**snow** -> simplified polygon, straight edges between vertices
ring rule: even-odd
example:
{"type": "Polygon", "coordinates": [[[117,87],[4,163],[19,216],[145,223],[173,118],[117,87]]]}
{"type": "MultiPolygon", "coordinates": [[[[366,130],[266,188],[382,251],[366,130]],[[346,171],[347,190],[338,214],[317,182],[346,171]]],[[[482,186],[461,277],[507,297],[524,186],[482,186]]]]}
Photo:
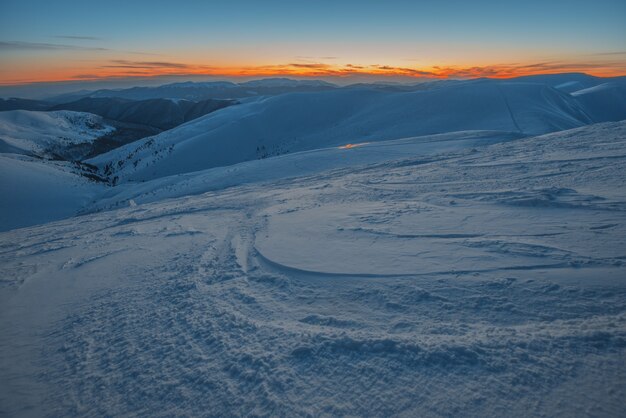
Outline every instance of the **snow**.
{"type": "Polygon", "coordinates": [[[589,114],[595,122],[616,121],[626,119],[626,80],[619,82],[610,82],[601,84],[574,92],[572,96],[585,107],[587,114],[589,114]]]}
{"type": "MultiPolygon", "coordinates": [[[[0,406],[6,415],[285,416],[624,416],[626,383],[626,195],[626,122],[589,125],[576,103],[552,89],[537,88],[531,96],[520,95],[516,85],[503,84],[488,93],[484,107],[453,100],[450,108],[465,112],[449,123],[458,133],[415,138],[444,128],[433,113],[454,96],[388,95],[369,91],[290,96],[289,106],[278,97],[225,109],[176,129],[177,137],[154,137],[162,146],[176,145],[176,151],[152,163],[157,173],[122,171],[129,178],[146,176],[146,183],[127,182],[96,197],[91,214],[0,234],[0,406]],[[284,139],[297,132],[313,132],[287,155],[255,161],[218,159],[199,144],[230,137],[244,149],[246,137],[263,129],[284,139]],[[182,162],[201,149],[209,163],[182,167],[182,162]],[[569,127],[575,129],[524,138],[519,137],[569,127]],[[410,114],[430,116],[402,124],[410,114]],[[390,123],[388,137],[382,134],[383,121],[390,123]],[[361,125],[366,132],[347,134],[361,125]]],[[[460,97],[477,97],[474,89],[464,90],[460,97]]]]}
{"type": "Polygon", "coordinates": [[[371,142],[458,131],[479,130],[492,130],[533,135],[583,126],[592,122],[580,104],[569,95],[542,84],[501,82],[486,80],[411,92],[391,92],[369,89],[342,89],[318,92],[285,94],[267,98],[262,98],[220,110],[171,130],[98,156],[89,162],[104,168],[109,165],[121,182],[144,180],[234,164],[245,161],[288,153],[341,145],[354,142],[371,142]]]}
{"type": "Polygon", "coordinates": [[[101,210],[124,206],[131,199],[141,203],[153,202],[166,198],[178,197],[231,187],[239,185],[259,183],[318,173],[335,169],[355,167],[401,159],[408,155],[425,156],[519,139],[519,134],[490,131],[465,131],[461,132],[352,145],[351,147],[341,146],[288,154],[266,159],[255,160],[224,167],[218,167],[197,172],[170,176],[139,183],[124,183],[109,189],[91,206],[86,210],[101,210]]]}
{"type": "Polygon", "coordinates": [[[86,206],[91,203],[94,198],[104,192],[105,187],[77,174],[75,169],[70,163],[46,161],[26,156],[11,154],[0,154],[0,216],[0,231],[44,223],[73,216],[86,206]]]}
{"type": "Polygon", "coordinates": [[[79,144],[90,143],[97,139],[114,131],[115,128],[105,123],[101,117],[88,113],[68,111],[58,111],[50,112],[19,110],[0,112],[0,152],[5,152],[42,156],[47,156],[61,152],[66,147],[79,144]]]}
{"type": "MultiPolygon", "coordinates": [[[[35,158],[95,138],[109,128],[93,115],[71,112],[0,112],[0,196],[0,391],[0,415],[15,416],[610,416],[626,416],[626,194],[626,121],[597,123],[625,119],[623,80],[602,81],[585,75],[553,75],[514,81],[475,80],[438,83],[413,91],[358,87],[253,98],[90,160],[118,182],[114,188],[98,181],[89,165],[35,158]]],[[[283,80],[265,80],[263,88],[281,84],[283,80]]]]}

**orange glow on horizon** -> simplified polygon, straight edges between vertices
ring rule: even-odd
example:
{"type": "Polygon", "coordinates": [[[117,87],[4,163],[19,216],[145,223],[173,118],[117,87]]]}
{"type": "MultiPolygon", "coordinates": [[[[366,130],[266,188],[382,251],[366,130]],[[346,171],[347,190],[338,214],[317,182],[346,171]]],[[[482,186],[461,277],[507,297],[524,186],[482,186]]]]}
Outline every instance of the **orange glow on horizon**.
{"type": "Polygon", "coordinates": [[[397,77],[421,79],[472,78],[486,77],[503,79],[529,75],[579,72],[601,77],[612,77],[626,74],[626,63],[579,63],[551,62],[528,64],[502,64],[467,66],[435,66],[418,68],[384,65],[360,65],[348,64],[342,65],[322,63],[296,63],[231,67],[218,67],[196,64],[115,60],[116,65],[95,65],[91,67],[77,69],[61,68],[52,69],[14,68],[0,72],[0,85],[16,85],[43,82],[89,81],[122,78],[143,78],[163,76],[203,76],[237,78],[242,77],[333,77],[341,78],[359,77],[390,78],[397,77]]]}

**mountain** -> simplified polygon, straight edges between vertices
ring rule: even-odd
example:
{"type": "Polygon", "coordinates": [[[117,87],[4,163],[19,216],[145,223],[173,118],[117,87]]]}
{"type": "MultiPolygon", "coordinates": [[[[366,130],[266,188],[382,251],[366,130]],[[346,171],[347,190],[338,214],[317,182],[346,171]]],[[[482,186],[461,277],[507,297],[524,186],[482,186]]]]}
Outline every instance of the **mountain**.
{"type": "Polygon", "coordinates": [[[192,89],[200,87],[201,88],[237,88],[237,84],[231,82],[225,81],[204,82],[200,82],[187,81],[183,82],[169,83],[160,87],[175,88],[185,88],[192,89]]]}
{"type": "Polygon", "coordinates": [[[273,78],[269,79],[255,80],[237,84],[229,82],[191,82],[173,83],[155,87],[135,87],[127,89],[119,89],[115,90],[105,89],[89,92],[83,92],[75,94],[66,94],[50,98],[49,100],[58,103],[74,101],[87,97],[94,98],[118,98],[134,100],[159,99],[182,99],[194,101],[200,101],[210,99],[237,99],[256,96],[275,95],[291,92],[304,92],[330,90],[338,88],[336,85],[319,80],[294,80],[283,78],[273,78]]]}
{"type": "Polygon", "coordinates": [[[0,112],[0,153],[14,153],[49,158],[76,159],[84,154],[80,151],[85,147],[91,147],[94,142],[115,132],[116,128],[99,116],[87,113],[67,111],[44,112],[20,110],[0,112]]]}
{"type": "Polygon", "coordinates": [[[267,79],[254,80],[238,84],[242,87],[261,88],[277,88],[281,87],[290,88],[310,87],[315,88],[321,87],[326,88],[336,88],[336,85],[320,80],[308,80],[310,79],[297,80],[285,78],[265,78],[267,79]]]}
{"type": "Polygon", "coordinates": [[[197,102],[186,100],[158,99],[142,100],[138,101],[118,98],[84,98],[77,101],[53,106],[49,110],[68,110],[93,113],[112,120],[144,125],[164,130],[169,129],[219,109],[235,104],[232,100],[218,100],[210,99],[197,102]]]}
{"type": "Polygon", "coordinates": [[[156,134],[236,103],[229,100],[205,100],[198,102],[168,99],[155,99],[138,101],[115,98],[84,98],[74,102],[55,105],[49,103],[15,99],[4,101],[5,107],[19,107],[42,109],[38,112],[20,111],[0,111],[0,152],[16,152],[50,158],[60,158],[72,160],[88,158],[142,138],[156,134]],[[110,127],[105,131],[97,130],[90,134],[85,131],[90,129],[88,125],[95,127],[99,125],[110,127]],[[82,114],[82,117],[76,116],[77,112],[82,114]],[[50,112],[47,116],[43,111],[50,112]]]}
{"type": "Polygon", "coordinates": [[[47,110],[53,104],[45,101],[23,99],[17,98],[1,99],[0,97],[0,111],[21,110],[47,110]]]}
{"type": "Polygon", "coordinates": [[[96,157],[91,161],[122,181],[141,180],[194,171],[282,154],[352,143],[379,141],[447,132],[473,130],[490,130],[533,135],[582,126],[592,122],[582,107],[572,96],[542,84],[485,80],[479,80],[430,89],[408,92],[392,92],[375,89],[335,89],[328,91],[305,93],[293,93],[254,100],[213,113],[176,128],[96,157]]]}
{"type": "Polygon", "coordinates": [[[602,84],[606,83],[615,82],[621,83],[626,82],[626,77],[622,76],[618,77],[597,77],[582,73],[562,73],[560,74],[546,74],[523,76],[510,79],[512,81],[531,82],[545,84],[567,93],[570,93],[602,84]]]}

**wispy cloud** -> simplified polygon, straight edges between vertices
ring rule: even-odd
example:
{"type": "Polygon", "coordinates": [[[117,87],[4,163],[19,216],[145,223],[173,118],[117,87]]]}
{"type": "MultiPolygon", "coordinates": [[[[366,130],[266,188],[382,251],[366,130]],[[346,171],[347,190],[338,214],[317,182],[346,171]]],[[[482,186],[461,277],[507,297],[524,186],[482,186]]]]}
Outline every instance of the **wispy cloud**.
{"type": "Polygon", "coordinates": [[[46,43],[38,43],[18,41],[0,41],[0,50],[9,51],[34,51],[57,50],[74,50],[97,51],[107,51],[110,49],[99,47],[89,47],[73,45],[46,43]]]}
{"type": "Polygon", "coordinates": [[[96,74],[77,74],[71,76],[72,79],[83,80],[89,80],[101,78],[96,74]]]}
{"type": "Polygon", "coordinates": [[[394,74],[395,75],[400,75],[420,77],[435,77],[438,75],[430,71],[427,71],[416,69],[404,67],[396,67],[384,65],[385,66],[375,65],[373,67],[379,70],[386,71],[394,74]]]}
{"type": "Polygon", "coordinates": [[[610,52],[600,52],[592,54],[590,55],[595,56],[626,56],[626,51],[612,51],[610,52]]]}
{"type": "Polygon", "coordinates": [[[572,62],[550,61],[548,62],[542,62],[526,64],[517,63],[505,64],[497,64],[484,66],[464,67],[433,67],[433,72],[437,77],[460,78],[492,77],[497,78],[505,78],[537,74],[561,73],[570,72],[603,73],[626,73],[626,63],[622,62],[609,61],[597,62],[572,62]]]}
{"type": "Polygon", "coordinates": [[[150,56],[163,56],[164,54],[148,52],[138,51],[122,51],[129,54],[137,55],[150,56]]]}
{"type": "Polygon", "coordinates": [[[65,35],[57,35],[53,37],[59,39],[79,40],[83,40],[92,41],[102,40],[102,39],[98,37],[89,36],[85,36],[65,35]]]}
{"type": "Polygon", "coordinates": [[[122,68],[145,69],[164,68],[173,69],[183,69],[192,68],[195,67],[187,64],[159,61],[139,61],[123,60],[119,59],[117,60],[111,60],[111,64],[103,65],[102,68],[122,68]]]}
{"type": "MultiPolygon", "coordinates": [[[[103,47],[79,45],[52,43],[44,43],[17,41],[0,41],[0,51],[45,51],[64,50],[87,51],[115,51],[121,53],[136,55],[153,56],[162,56],[162,54],[139,51],[121,51],[103,47]]],[[[101,41],[101,38],[86,36],[64,36],[58,35],[53,38],[79,41],[82,40],[97,41],[101,41]]]]}
{"type": "MultiPolygon", "coordinates": [[[[486,77],[493,78],[510,78],[529,75],[574,72],[586,73],[598,76],[613,76],[626,74],[626,63],[622,60],[596,58],[583,61],[548,61],[524,63],[504,63],[480,66],[446,66],[418,67],[375,64],[341,64],[322,62],[290,62],[266,65],[255,65],[239,67],[219,67],[162,60],[141,60],[113,59],[91,67],[83,66],[83,71],[73,76],[71,71],[62,79],[100,79],[126,77],[182,76],[251,77],[272,77],[276,76],[299,77],[322,77],[384,79],[408,80],[415,79],[466,79],[486,77]]],[[[6,42],[0,44],[0,48],[8,46],[6,42]]]]}
{"type": "Polygon", "coordinates": [[[558,61],[550,62],[496,64],[492,65],[464,67],[458,66],[436,66],[425,68],[416,68],[376,64],[366,65],[358,65],[352,64],[338,65],[320,62],[301,63],[297,62],[259,66],[253,66],[234,69],[217,68],[210,71],[210,75],[249,76],[277,76],[282,75],[291,76],[339,77],[362,76],[391,77],[422,78],[457,78],[461,79],[486,77],[497,78],[508,78],[532,74],[574,72],[583,72],[601,75],[614,75],[618,73],[626,73],[626,64],[608,60],[601,62],[562,62],[558,61]]]}
{"type": "Polygon", "coordinates": [[[298,60],[302,60],[306,61],[311,60],[335,60],[339,58],[335,56],[318,56],[320,57],[312,56],[296,56],[295,59],[298,60]]]}
{"type": "Polygon", "coordinates": [[[331,67],[330,65],[321,63],[291,63],[286,66],[291,67],[298,68],[313,69],[330,69],[331,67]]]}

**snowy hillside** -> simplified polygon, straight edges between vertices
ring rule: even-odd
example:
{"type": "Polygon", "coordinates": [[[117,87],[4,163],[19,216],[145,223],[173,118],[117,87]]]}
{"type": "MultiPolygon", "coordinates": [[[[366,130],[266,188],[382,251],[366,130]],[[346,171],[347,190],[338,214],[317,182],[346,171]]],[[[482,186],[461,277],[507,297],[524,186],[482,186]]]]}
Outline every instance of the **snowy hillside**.
{"type": "Polygon", "coordinates": [[[98,178],[93,171],[86,167],[66,162],[54,161],[47,161],[22,155],[8,154],[0,154],[0,223],[0,231],[40,224],[77,215],[85,207],[93,203],[93,199],[104,192],[105,188],[104,183],[93,181],[98,178]]]}
{"type": "MultiPolygon", "coordinates": [[[[5,415],[102,416],[491,416],[625,416],[626,378],[626,197],[624,193],[626,166],[626,122],[593,125],[531,138],[515,139],[498,134],[466,133],[314,151],[240,164],[231,168],[243,178],[264,169],[265,181],[218,185],[228,173],[211,170],[150,182],[117,186],[140,203],[49,224],[0,233],[0,404],[5,415]],[[132,194],[132,189],[156,184],[163,186],[132,194]],[[175,198],[179,188],[196,194],[175,198]],[[268,174],[285,169],[289,179],[268,174]],[[354,158],[357,164],[337,162],[354,158]]],[[[503,86],[510,108],[522,130],[581,124],[576,107],[551,90],[538,90],[552,97],[553,120],[515,106],[536,102],[503,86]]],[[[298,122],[312,129],[334,113],[339,131],[358,115],[376,116],[393,99],[363,91],[358,97],[366,105],[355,110],[354,100],[340,101],[323,116],[276,120],[277,133],[296,132],[298,122]]],[[[268,99],[273,106],[250,106],[243,132],[251,132],[263,114],[294,116],[303,111],[268,99]]],[[[491,125],[509,132],[513,120],[495,112],[493,119],[461,119],[455,127],[491,125]]],[[[419,100],[407,94],[405,108],[390,109],[380,120],[402,121],[391,114],[416,111],[419,100]]],[[[297,99],[322,109],[329,104],[317,95],[297,99]]],[[[227,108],[201,120],[206,123],[237,108],[227,108]]],[[[352,142],[336,134],[323,143],[352,142]]],[[[333,122],[326,122],[317,132],[332,133],[333,122]]],[[[391,125],[397,134],[412,130],[407,126],[391,125]]],[[[428,130],[439,125],[424,118],[428,130]]],[[[378,121],[365,126],[373,134],[378,121]]]]}
{"type": "Polygon", "coordinates": [[[44,112],[38,111],[15,110],[11,111],[0,112],[0,153],[12,153],[53,158],[57,156],[63,156],[76,145],[89,144],[100,138],[112,133],[116,128],[104,122],[100,116],[87,113],[67,111],[44,112]]]}
{"type": "Polygon", "coordinates": [[[206,100],[198,102],[174,99],[155,99],[138,101],[113,98],[85,98],[74,102],[60,104],[50,108],[50,110],[67,110],[85,112],[96,114],[108,119],[124,122],[145,125],[163,130],[170,129],[183,123],[227,106],[234,104],[234,102],[225,100],[206,100]]]}
{"type": "Polygon", "coordinates": [[[582,104],[587,112],[595,122],[617,121],[626,119],[626,80],[620,82],[613,82],[601,84],[596,86],[576,91],[572,94],[578,102],[582,104]]]}
{"type": "Polygon", "coordinates": [[[485,146],[497,143],[510,141],[521,138],[519,134],[493,131],[463,131],[452,133],[367,143],[347,144],[342,146],[287,154],[270,158],[248,161],[224,167],[218,167],[201,171],[159,178],[149,181],[137,183],[123,183],[109,189],[92,205],[84,209],[88,211],[101,210],[128,206],[131,200],[137,203],[153,202],[168,198],[185,196],[247,184],[262,183],[319,173],[330,170],[354,168],[401,159],[407,156],[423,156],[429,158],[437,154],[485,146]]]}
{"type": "Polygon", "coordinates": [[[527,135],[538,134],[582,126],[591,122],[581,105],[570,95],[541,84],[483,81],[479,80],[440,88],[409,92],[393,92],[370,89],[345,89],[308,93],[294,93],[259,99],[218,111],[156,136],[148,138],[99,156],[90,161],[106,170],[111,177],[117,176],[121,181],[144,180],[216,167],[288,153],[358,142],[369,142],[456,131],[477,130],[490,130],[521,133],[527,135]]]}

